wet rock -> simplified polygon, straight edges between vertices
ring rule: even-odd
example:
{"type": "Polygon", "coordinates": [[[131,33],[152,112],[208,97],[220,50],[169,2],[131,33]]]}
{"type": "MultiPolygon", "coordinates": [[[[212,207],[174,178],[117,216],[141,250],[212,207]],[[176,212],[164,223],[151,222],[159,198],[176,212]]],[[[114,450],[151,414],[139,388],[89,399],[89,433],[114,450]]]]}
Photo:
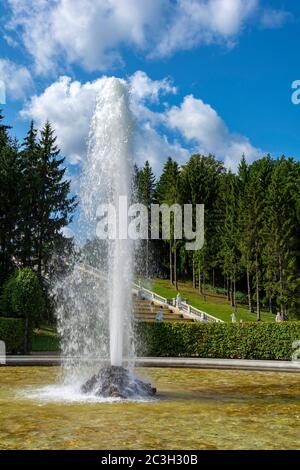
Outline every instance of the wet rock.
{"type": "Polygon", "coordinates": [[[120,398],[124,399],[133,398],[142,398],[153,397],[156,393],[156,389],[150,385],[135,377],[126,369],[122,367],[111,366],[101,369],[99,373],[91,378],[82,386],[81,391],[84,393],[94,394],[96,396],[107,398],[120,398]]]}

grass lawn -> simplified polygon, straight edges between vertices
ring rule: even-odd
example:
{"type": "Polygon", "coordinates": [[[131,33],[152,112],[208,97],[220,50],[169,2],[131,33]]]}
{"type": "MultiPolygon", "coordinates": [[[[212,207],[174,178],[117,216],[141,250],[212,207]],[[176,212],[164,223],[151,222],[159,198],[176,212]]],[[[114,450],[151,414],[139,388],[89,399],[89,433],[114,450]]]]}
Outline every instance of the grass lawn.
{"type": "MultiPolygon", "coordinates": [[[[179,282],[178,285],[179,291],[182,298],[187,299],[188,303],[197,308],[222,320],[227,322],[231,322],[231,316],[233,309],[225,297],[216,294],[207,290],[206,301],[199,295],[198,290],[193,288],[191,282],[179,282]]],[[[145,287],[166,298],[175,298],[177,294],[175,287],[171,286],[169,280],[158,279],[154,279],[150,281],[144,281],[143,284],[145,287]]],[[[256,314],[250,314],[246,305],[238,305],[237,317],[239,321],[241,319],[246,322],[256,321],[256,314]]],[[[271,315],[269,312],[262,312],[261,317],[262,321],[268,321],[270,322],[275,321],[275,315],[271,315]]]]}

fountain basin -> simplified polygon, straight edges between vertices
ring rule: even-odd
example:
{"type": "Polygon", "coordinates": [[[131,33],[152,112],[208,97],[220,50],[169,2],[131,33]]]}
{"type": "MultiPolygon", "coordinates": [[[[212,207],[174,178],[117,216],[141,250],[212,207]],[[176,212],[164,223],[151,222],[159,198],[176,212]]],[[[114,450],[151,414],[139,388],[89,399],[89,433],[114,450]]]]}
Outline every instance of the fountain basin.
{"type": "Polygon", "coordinates": [[[73,387],[64,396],[59,389],[55,395],[61,371],[59,367],[2,367],[0,371],[0,410],[1,416],[0,449],[62,449],[121,450],[153,449],[157,450],[176,449],[198,450],[205,449],[281,449],[299,449],[300,401],[299,373],[209,370],[154,368],[136,370],[137,375],[157,386],[158,392],[157,399],[133,400],[105,399],[74,392],[73,387]]]}

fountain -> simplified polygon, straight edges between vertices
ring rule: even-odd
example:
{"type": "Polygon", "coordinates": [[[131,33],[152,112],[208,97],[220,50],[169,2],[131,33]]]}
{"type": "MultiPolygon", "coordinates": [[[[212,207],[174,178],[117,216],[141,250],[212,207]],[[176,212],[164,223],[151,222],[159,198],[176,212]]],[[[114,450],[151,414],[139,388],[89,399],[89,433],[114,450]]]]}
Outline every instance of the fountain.
{"type": "MultiPolygon", "coordinates": [[[[58,313],[59,331],[62,337],[62,345],[63,355],[70,358],[65,364],[66,380],[79,385],[81,392],[106,397],[117,397],[126,398],[138,396],[152,396],[156,391],[150,386],[135,378],[132,371],[134,362],[134,347],[132,321],[132,283],[133,249],[132,242],[122,230],[122,220],[127,228],[127,210],[118,214],[116,231],[118,235],[102,242],[105,246],[105,254],[97,267],[104,277],[90,280],[81,268],[76,265],[71,275],[65,280],[62,290],[64,299],[58,313]]],[[[133,124],[129,108],[128,92],[126,82],[115,78],[103,79],[103,85],[97,97],[96,106],[91,125],[88,155],[85,163],[81,186],[81,205],[84,218],[82,225],[85,232],[98,234],[97,228],[104,206],[118,208],[120,197],[131,202],[132,153],[132,144],[133,124]]]]}

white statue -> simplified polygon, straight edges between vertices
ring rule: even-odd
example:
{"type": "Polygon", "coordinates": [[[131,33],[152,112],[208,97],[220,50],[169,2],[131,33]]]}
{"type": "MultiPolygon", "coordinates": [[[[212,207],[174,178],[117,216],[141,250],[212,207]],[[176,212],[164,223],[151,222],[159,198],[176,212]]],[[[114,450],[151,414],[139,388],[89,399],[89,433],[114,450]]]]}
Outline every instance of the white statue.
{"type": "Polygon", "coordinates": [[[179,310],[181,309],[181,307],[182,299],[180,294],[179,291],[176,297],[176,305],[179,310]]]}
{"type": "Polygon", "coordinates": [[[156,317],[156,321],[158,322],[162,322],[163,320],[163,307],[160,307],[160,310],[157,312],[156,317]]]}
{"type": "Polygon", "coordinates": [[[237,318],[235,313],[234,311],[231,315],[231,319],[232,323],[236,323],[237,322],[237,318]]]}

